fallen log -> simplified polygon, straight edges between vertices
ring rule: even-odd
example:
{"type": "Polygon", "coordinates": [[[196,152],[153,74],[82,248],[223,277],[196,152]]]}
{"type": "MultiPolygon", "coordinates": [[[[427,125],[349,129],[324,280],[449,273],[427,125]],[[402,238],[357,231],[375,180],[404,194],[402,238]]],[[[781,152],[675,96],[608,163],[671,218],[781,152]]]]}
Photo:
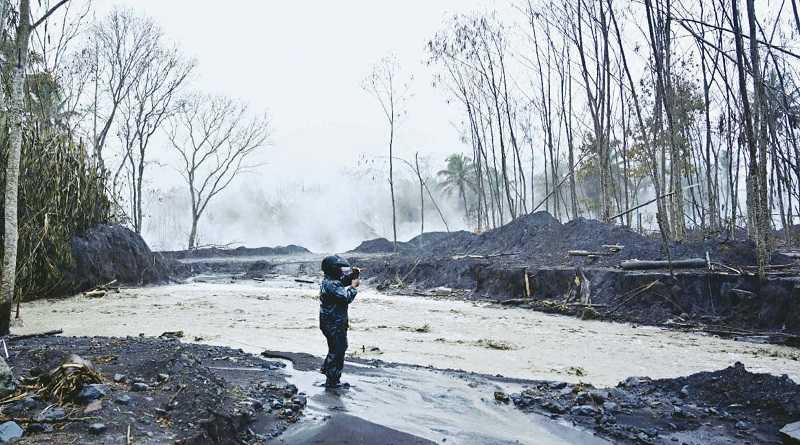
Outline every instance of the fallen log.
{"type": "Polygon", "coordinates": [[[600,252],[596,251],[578,250],[570,250],[567,252],[569,256],[612,256],[615,252],[600,252]]]}
{"type": "Polygon", "coordinates": [[[315,281],[303,279],[294,279],[295,282],[307,284],[315,284],[315,281]]]}
{"type": "Polygon", "coordinates": [[[692,258],[690,259],[685,259],[669,261],[661,260],[627,260],[620,263],[620,268],[627,270],[641,270],[662,269],[666,269],[670,267],[678,269],[699,269],[708,267],[706,259],[700,258],[692,258]]]}
{"type": "Polygon", "coordinates": [[[36,338],[50,336],[59,335],[63,333],[62,328],[57,330],[45,331],[46,332],[39,333],[20,335],[9,337],[5,340],[10,343],[14,341],[26,339],[36,338]]]}
{"type": "Polygon", "coordinates": [[[107,292],[104,290],[92,290],[83,293],[83,296],[89,298],[100,298],[105,296],[107,292]]]}

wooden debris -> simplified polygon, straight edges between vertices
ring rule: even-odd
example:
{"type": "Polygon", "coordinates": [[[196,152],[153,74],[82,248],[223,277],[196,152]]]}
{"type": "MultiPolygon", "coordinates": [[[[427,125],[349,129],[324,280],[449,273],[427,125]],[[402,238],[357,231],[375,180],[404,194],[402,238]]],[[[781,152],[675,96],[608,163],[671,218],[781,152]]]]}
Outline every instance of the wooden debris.
{"type": "Polygon", "coordinates": [[[15,341],[33,338],[36,338],[50,336],[59,335],[63,333],[62,328],[57,330],[53,330],[40,333],[36,333],[23,335],[13,336],[6,339],[6,341],[10,343],[15,341]]]}
{"type": "Polygon", "coordinates": [[[529,282],[528,269],[524,268],[523,272],[524,276],[525,296],[528,299],[530,299],[532,295],[531,293],[530,280],[529,282]]]}
{"type": "Polygon", "coordinates": [[[294,279],[295,282],[307,284],[316,284],[315,281],[303,279],[294,279]]]}
{"type": "Polygon", "coordinates": [[[610,315],[612,314],[637,297],[657,285],[661,283],[660,280],[656,280],[650,283],[639,287],[630,291],[622,297],[622,301],[604,315],[610,315]]]}
{"type": "Polygon", "coordinates": [[[102,290],[93,290],[82,293],[84,294],[82,295],[87,298],[101,298],[105,296],[106,295],[106,291],[102,290]]]}
{"type": "Polygon", "coordinates": [[[703,258],[692,258],[690,259],[682,259],[670,261],[658,260],[627,260],[620,263],[620,268],[627,270],[641,270],[662,269],[666,269],[670,267],[677,269],[698,269],[707,267],[707,261],[703,258]]]}
{"type": "Polygon", "coordinates": [[[569,256],[611,256],[616,252],[603,252],[597,251],[577,250],[570,250],[567,252],[569,256]]]}

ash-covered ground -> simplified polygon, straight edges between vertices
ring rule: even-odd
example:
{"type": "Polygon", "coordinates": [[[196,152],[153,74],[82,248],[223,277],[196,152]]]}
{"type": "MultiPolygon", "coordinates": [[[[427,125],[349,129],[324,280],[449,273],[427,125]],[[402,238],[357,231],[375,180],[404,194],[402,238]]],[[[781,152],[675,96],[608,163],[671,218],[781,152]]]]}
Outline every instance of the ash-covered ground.
{"type": "Polygon", "coordinates": [[[798,330],[796,271],[792,257],[776,254],[766,283],[754,279],[752,245],[741,241],[706,239],[671,246],[672,259],[709,258],[713,269],[623,271],[622,260],[664,260],[660,242],[620,227],[582,219],[564,224],[541,212],[480,235],[464,232],[425,234],[395,248],[388,240],[370,240],[347,254],[370,280],[351,310],[351,346],[345,373],[353,387],[333,394],[320,389],[322,378],[316,371],[325,347],[316,325],[318,263],[322,256],[298,247],[173,252],[162,255],[183,284],[110,290],[98,299],[85,297],[23,304],[24,334],[62,327],[67,337],[42,337],[9,342],[9,360],[19,384],[18,394],[2,403],[4,420],[21,427],[22,443],[390,443],[673,444],[782,443],[781,428],[800,419],[799,366],[797,349],[769,342],[792,343],[798,330]],[[40,392],[45,376],[71,353],[92,361],[102,380],[74,388],[77,394],[57,401],[40,392]],[[165,331],[182,331],[182,339],[170,338],[153,338],[165,331]],[[286,360],[259,357],[264,350],[291,352],[269,354],[286,360]],[[586,318],[635,322],[626,324],[591,321],[586,318]],[[592,255],[570,256],[569,250],[584,250],[592,255]],[[704,330],[724,337],[675,330],[704,330]],[[592,300],[580,298],[587,287],[592,300]]]}
{"type": "Polygon", "coordinates": [[[702,329],[736,336],[767,337],[768,341],[797,343],[800,332],[800,268],[792,257],[779,252],[773,253],[768,279],[761,282],[755,275],[754,247],[749,241],[709,238],[670,244],[670,256],[665,254],[660,240],[647,237],[624,227],[581,218],[567,223],[561,223],[546,212],[538,212],[518,219],[502,227],[478,235],[467,232],[423,234],[394,248],[393,243],[379,239],[365,242],[349,253],[353,262],[369,270],[369,275],[385,289],[409,293],[445,287],[467,298],[498,300],[548,312],[691,329],[702,329]],[[627,260],[663,260],[699,260],[701,267],[668,269],[666,265],[645,270],[624,269],[619,266],[627,260]],[[583,251],[582,255],[570,255],[571,251],[583,251]]]}

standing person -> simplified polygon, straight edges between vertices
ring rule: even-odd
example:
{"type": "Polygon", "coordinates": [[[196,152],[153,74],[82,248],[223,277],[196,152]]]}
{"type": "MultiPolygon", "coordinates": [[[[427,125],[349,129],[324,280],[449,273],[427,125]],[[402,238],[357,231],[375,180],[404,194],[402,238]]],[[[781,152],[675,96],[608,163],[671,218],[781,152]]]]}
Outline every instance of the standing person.
{"type": "Polygon", "coordinates": [[[327,340],[328,352],[321,370],[326,376],[325,387],[334,388],[341,386],[340,380],[344,364],[344,358],[347,347],[348,313],[348,307],[355,299],[360,282],[358,269],[351,269],[350,264],[342,257],[335,255],[324,258],[321,265],[324,276],[320,289],[320,328],[327,340]]]}

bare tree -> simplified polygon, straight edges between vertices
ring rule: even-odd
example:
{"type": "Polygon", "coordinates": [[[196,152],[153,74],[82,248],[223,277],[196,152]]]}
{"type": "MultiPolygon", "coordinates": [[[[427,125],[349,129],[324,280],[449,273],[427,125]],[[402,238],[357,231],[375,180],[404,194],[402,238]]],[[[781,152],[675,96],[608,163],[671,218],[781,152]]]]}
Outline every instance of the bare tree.
{"type": "Polygon", "coordinates": [[[129,9],[116,8],[94,26],[87,50],[94,54],[95,84],[93,111],[94,116],[93,131],[94,153],[101,171],[105,169],[103,150],[121,105],[132,92],[138,80],[148,69],[154,53],[158,50],[161,37],[160,30],[151,19],[139,16],[129,9]]]}
{"type": "Polygon", "coordinates": [[[195,66],[194,62],[185,60],[176,48],[164,47],[159,29],[153,29],[158,36],[152,49],[142,61],[145,68],[133,82],[131,93],[124,97],[119,109],[118,135],[122,143],[123,157],[114,174],[112,185],[114,193],[118,191],[120,173],[125,170],[128,181],[130,216],[135,232],[141,234],[143,219],[143,181],[147,159],[147,153],[152,138],[175,108],[174,100],[195,66]]]}
{"type": "Polygon", "coordinates": [[[257,166],[251,162],[254,154],[265,146],[271,130],[270,121],[266,115],[253,115],[246,104],[229,98],[196,94],[182,102],[173,116],[168,119],[167,132],[170,142],[179,155],[183,164],[179,170],[187,185],[190,193],[192,225],[188,240],[188,249],[196,248],[198,222],[212,199],[228,187],[239,174],[257,166]]]}
{"type": "Polygon", "coordinates": [[[373,67],[372,71],[363,82],[362,86],[364,90],[372,94],[378,100],[387,122],[389,129],[388,143],[389,153],[389,176],[388,180],[390,188],[392,211],[393,240],[396,251],[397,245],[397,228],[396,205],[394,185],[394,161],[393,150],[396,126],[398,118],[405,112],[405,103],[408,98],[409,84],[401,82],[400,75],[400,66],[396,57],[392,55],[383,58],[373,67]]]}
{"type": "Polygon", "coordinates": [[[7,115],[9,132],[8,139],[9,143],[4,196],[4,241],[2,278],[0,282],[0,336],[9,334],[11,311],[15,292],[18,239],[18,198],[19,170],[25,117],[24,88],[26,71],[28,66],[28,56],[31,32],[58,8],[64,4],[66,0],[61,1],[45,12],[41,18],[32,24],[31,15],[30,0],[20,0],[15,42],[17,58],[12,76],[10,101],[5,101],[8,105],[7,115]]]}

